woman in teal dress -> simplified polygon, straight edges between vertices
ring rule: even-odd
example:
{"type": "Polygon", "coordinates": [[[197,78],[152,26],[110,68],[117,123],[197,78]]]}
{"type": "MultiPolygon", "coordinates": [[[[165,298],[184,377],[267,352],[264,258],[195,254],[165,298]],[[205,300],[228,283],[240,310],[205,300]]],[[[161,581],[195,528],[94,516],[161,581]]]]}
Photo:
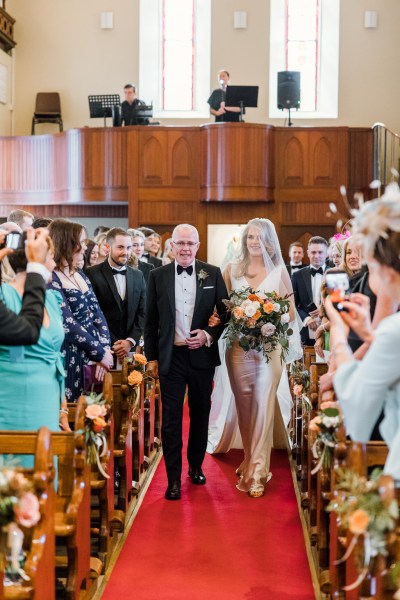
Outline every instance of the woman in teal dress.
{"type": "MultiPolygon", "coordinates": [[[[60,306],[61,298],[55,291],[46,291],[45,312],[39,340],[34,346],[0,346],[0,430],[35,430],[44,425],[54,431],[58,431],[61,404],[64,399],[65,381],[64,365],[60,351],[64,338],[64,331],[60,306]]],[[[2,297],[7,307],[18,314],[21,310],[27,263],[24,250],[16,250],[8,258],[16,274],[14,280],[1,286],[2,297]]],[[[53,258],[53,250],[50,246],[46,266],[51,272],[55,265],[53,258]]]]}

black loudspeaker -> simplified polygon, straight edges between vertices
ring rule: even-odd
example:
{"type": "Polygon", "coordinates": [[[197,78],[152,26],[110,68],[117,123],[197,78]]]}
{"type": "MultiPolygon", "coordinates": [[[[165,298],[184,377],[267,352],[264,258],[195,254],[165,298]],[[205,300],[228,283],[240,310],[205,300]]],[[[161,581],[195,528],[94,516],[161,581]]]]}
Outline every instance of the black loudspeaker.
{"type": "Polygon", "coordinates": [[[296,109],[300,108],[300,72],[296,71],[284,71],[282,72],[278,72],[277,93],[277,105],[278,109],[296,109]]]}

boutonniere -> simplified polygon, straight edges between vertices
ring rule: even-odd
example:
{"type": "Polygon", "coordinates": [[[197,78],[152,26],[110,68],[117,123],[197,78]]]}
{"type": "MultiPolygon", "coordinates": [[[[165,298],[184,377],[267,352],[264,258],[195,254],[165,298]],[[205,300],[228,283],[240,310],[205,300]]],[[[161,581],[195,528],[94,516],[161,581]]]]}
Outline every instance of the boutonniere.
{"type": "Polygon", "coordinates": [[[209,277],[209,273],[202,269],[198,272],[197,277],[197,278],[199,282],[199,286],[202,287],[204,280],[208,278],[209,277]]]}

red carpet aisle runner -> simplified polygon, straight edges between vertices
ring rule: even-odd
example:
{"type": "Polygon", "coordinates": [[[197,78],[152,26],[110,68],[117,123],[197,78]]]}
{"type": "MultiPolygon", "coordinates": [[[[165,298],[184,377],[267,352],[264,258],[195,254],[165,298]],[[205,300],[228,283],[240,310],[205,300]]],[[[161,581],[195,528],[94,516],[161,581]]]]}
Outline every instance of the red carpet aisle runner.
{"type": "Polygon", "coordinates": [[[163,498],[167,483],[163,460],[159,465],[105,589],[102,600],[314,600],[314,595],[299,515],[286,451],[273,451],[271,467],[273,477],[266,487],[265,497],[255,500],[235,488],[236,479],[235,470],[241,461],[242,451],[235,450],[225,455],[211,456],[207,454],[203,467],[207,480],[206,486],[194,486],[187,477],[187,465],[185,456],[182,483],[182,500],[169,502],[163,498]]]}

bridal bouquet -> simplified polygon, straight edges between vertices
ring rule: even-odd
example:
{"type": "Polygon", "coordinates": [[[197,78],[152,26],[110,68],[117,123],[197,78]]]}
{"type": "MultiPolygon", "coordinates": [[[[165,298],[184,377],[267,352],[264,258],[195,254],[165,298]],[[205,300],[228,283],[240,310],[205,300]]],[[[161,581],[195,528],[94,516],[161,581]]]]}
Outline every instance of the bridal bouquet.
{"type": "Polygon", "coordinates": [[[279,344],[281,350],[280,357],[283,363],[289,349],[289,338],[293,333],[289,325],[290,318],[289,313],[290,302],[287,296],[283,297],[276,292],[263,293],[259,292],[253,293],[250,287],[232,292],[229,300],[224,301],[230,316],[229,322],[224,332],[228,347],[231,347],[236,340],[244,351],[254,350],[263,354],[268,364],[270,358],[270,354],[275,351],[279,344]]]}

